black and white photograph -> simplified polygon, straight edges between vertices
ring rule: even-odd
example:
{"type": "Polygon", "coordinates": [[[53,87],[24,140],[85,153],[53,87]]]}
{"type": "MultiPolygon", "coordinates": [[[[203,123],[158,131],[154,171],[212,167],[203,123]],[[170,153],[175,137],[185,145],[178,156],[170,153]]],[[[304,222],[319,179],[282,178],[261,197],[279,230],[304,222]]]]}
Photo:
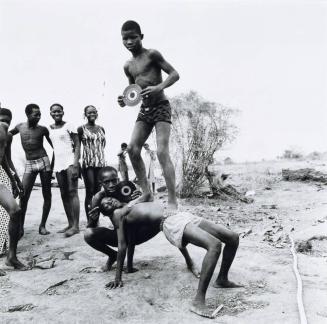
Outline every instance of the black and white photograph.
{"type": "Polygon", "coordinates": [[[0,323],[46,323],[179,324],[200,323],[243,324],[327,324],[327,0],[321,0],[65,0],[0,0],[0,323]]]}

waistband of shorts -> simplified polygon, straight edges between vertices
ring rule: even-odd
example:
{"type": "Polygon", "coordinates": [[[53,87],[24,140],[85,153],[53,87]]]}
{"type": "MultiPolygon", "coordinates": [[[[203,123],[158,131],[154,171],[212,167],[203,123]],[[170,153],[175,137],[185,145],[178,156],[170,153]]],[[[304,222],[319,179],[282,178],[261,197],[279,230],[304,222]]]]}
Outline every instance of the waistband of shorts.
{"type": "Polygon", "coordinates": [[[162,100],[155,103],[149,106],[150,105],[144,105],[144,103],[141,104],[141,108],[154,108],[160,105],[169,104],[169,100],[165,99],[166,100],[162,100]]]}
{"type": "Polygon", "coordinates": [[[48,156],[47,155],[42,157],[41,157],[37,159],[27,160],[26,159],[26,164],[30,164],[35,163],[42,162],[46,161],[50,163],[50,160],[48,156]]]}

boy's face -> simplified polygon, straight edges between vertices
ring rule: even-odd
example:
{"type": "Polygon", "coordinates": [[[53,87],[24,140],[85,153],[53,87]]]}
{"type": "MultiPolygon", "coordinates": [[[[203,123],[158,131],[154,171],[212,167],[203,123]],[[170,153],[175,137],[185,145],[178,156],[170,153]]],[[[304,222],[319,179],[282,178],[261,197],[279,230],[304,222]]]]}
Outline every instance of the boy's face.
{"type": "Polygon", "coordinates": [[[101,210],[103,213],[110,214],[116,209],[122,207],[123,205],[120,201],[114,198],[110,197],[104,197],[101,201],[101,210]]]}
{"type": "Polygon", "coordinates": [[[125,31],[122,31],[121,33],[124,46],[131,52],[136,52],[140,49],[142,48],[142,44],[143,34],[140,34],[134,30],[129,30],[125,31]]]}
{"type": "Polygon", "coordinates": [[[119,183],[119,179],[117,173],[113,171],[108,171],[110,172],[105,172],[103,173],[101,178],[100,181],[105,191],[105,192],[110,193],[114,192],[116,189],[117,184],[119,183]]]}
{"type": "Polygon", "coordinates": [[[59,106],[53,106],[51,109],[50,114],[54,120],[56,123],[56,121],[58,122],[62,121],[62,120],[64,113],[63,109],[59,106]]]}
{"type": "Polygon", "coordinates": [[[33,108],[31,113],[28,116],[27,114],[27,118],[29,122],[29,123],[33,124],[37,124],[39,121],[41,117],[41,114],[40,109],[36,108],[33,108]]]}
{"type": "Polygon", "coordinates": [[[8,127],[10,126],[12,118],[11,120],[10,116],[6,115],[0,115],[0,122],[4,123],[8,125],[8,127]]]}

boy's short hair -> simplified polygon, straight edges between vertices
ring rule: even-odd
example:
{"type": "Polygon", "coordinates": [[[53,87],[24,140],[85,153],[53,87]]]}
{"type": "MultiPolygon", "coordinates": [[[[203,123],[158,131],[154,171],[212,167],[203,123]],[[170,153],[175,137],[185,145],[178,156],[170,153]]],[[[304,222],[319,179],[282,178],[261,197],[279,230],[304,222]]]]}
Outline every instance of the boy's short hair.
{"type": "Polygon", "coordinates": [[[98,175],[98,180],[100,180],[105,172],[115,172],[117,175],[118,178],[118,172],[114,167],[110,166],[104,166],[106,167],[102,167],[99,172],[98,175]]]}
{"type": "Polygon", "coordinates": [[[122,143],[121,146],[121,148],[127,148],[128,144],[127,146],[127,143],[122,143]]]}
{"type": "Polygon", "coordinates": [[[57,106],[61,108],[63,111],[64,109],[62,105],[58,103],[55,103],[50,106],[50,111],[51,111],[53,107],[57,106]]]}
{"type": "Polygon", "coordinates": [[[139,24],[137,22],[130,20],[126,21],[122,26],[121,31],[128,31],[132,30],[137,32],[140,35],[142,35],[141,29],[139,24]]]}
{"type": "Polygon", "coordinates": [[[11,120],[12,118],[12,113],[9,109],[5,108],[0,108],[0,115],[4,115],[10,117],[11,120]]]}
{"type": "Polygon", "coordinates": [[[33,103],[29,104],[28,104],[25,109],[25,114],[28,115],[32,113],[33,109],[40,109],[38,105],[33,103]]]}

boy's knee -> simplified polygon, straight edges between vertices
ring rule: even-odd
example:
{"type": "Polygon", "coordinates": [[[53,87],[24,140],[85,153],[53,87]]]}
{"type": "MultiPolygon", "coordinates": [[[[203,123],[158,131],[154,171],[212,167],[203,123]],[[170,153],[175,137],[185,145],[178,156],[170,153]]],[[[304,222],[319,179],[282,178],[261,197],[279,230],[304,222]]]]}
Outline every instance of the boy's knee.
{"type": "Polygon", "coordinates": [[[20,219],[21,212],[21,208],[17,205],[13,205],[12,207],[11,205],[8,211],[9,216],[10,215],[11,220],[15,221],[20,219]]]}
{"type": "Polygon", "coordinates": [[[84,239],[86,243],[88,243],[92,241],[93,235],[94,235],[93,230],[92,228],[87,228],[84,233],[84,239]]]}
{"type": "Polygon", "coordinates": [[[69,192],[67,193],[70,200],[74,198],[77,194],[77,190],[75,189],[71,189],[67,191],[69,192]]]}
{"type": "Polygon", "coordinates": [[[127,149],[127,151],[130,157],[133,157],[141,154],[141,147],[138,147],[138,146],[134,144],[130,144],[127,149]]]}
{"type": "Polygon", "coordinates": [[[164,161],[169,158],[169,153],[167,149],[161,148],[157,150],[157,156],[159,160],[160,161],[164,161]]]}
{"type": "Polygon", "coordinates": [[[220,253],[222,248],[222,243],[218,240],[214,240],[210,243],[209,250],[213,252],[220,253]]]}
{"type": "Polygon", "coordinates": [[[239,243],[239,234],[238,234],[234,232],[231,235],[229,242],[229,244],[233,246],[238,247],[239,243]]]}

